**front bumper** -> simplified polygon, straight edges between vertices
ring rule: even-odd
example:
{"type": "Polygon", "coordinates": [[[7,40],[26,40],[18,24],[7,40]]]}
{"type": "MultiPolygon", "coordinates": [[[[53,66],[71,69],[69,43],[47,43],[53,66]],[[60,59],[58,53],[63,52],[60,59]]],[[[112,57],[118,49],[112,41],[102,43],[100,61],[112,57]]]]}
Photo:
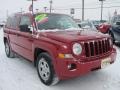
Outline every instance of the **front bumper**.
{"type": "MultiPolygon", "coordinates": [[[[111,53],[112,54],[106,55],[103,56],[103,57],[89,61],[85,62],[71,59],[61,59],[57,58],[56,61],[57,59],[55,70],[58,76],[61,80],[68,79],[73,77],[77,77],[88,73],[95,70],[100,69],[101,69],[101,61],[104,59],[109,57],[110,59],[111,57],[110,64],[114,63],[114,62],[116,59],[116,54],[117,54],[115,49],[113,49],[111,53]],[[72,70],[70,70],[68,69],[68,65],[69,65],[72,64],[76,65],[76,69],[72,70]]],[[[86,61],[85,59],[84,61],[86,61]]]]}

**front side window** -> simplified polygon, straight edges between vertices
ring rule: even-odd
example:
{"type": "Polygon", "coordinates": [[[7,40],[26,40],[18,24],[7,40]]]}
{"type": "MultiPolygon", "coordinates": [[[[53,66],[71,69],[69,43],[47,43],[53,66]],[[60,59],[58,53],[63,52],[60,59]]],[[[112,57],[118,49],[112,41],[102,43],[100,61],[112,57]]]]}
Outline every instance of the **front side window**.
{"type": "Polygon", "coordinates": [[[66,15],[58,14],[37,14],[39,15],[35,15],[35,19],[37,23],[38,29],[41,30],[45,30],[52,29],[50,30],[54,29],[52,30],[57,29],[63,29],[61,30],[72,28],[80,28],[78,26],[72,18],[66,15]]]}
{"type": "Polygon", "coordinates": [[[32,33],[33,29],[31,26],[31,21],[29,16],[22,16],[21,19],[19,27],[21,32],[32,33]]]}
{"type": "Polygon", "coordinates": [[[21,19],[20,25],[29,25],[27,26],[31,25],[31,22],[29,17],[27,16],[22,16],[21,19]]]}

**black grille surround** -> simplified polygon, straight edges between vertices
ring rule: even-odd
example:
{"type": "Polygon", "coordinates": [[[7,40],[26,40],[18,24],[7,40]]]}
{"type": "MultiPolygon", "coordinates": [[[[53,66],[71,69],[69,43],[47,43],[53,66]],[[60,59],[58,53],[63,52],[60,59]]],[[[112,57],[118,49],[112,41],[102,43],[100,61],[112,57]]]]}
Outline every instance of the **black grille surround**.
{"type": "Polygon", "coordinates": [[[110,43],[110,39],[108,38],[103,38],[105,39],[97,40],[92,40],[85,42],[84,43],[85,56],[88,57],[92,57],[105,54],[109,52],[111,48],[110,43]]]}

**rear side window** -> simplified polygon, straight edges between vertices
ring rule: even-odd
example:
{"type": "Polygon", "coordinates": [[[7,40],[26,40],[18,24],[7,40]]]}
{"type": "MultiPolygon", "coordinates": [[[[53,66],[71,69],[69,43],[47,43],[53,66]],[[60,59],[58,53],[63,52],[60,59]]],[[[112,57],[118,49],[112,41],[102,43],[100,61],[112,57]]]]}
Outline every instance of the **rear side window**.
{"type": "Polygon", "coordinates": [[[27,26],[31,25],[31,21],[29,17],[27,16],[22,16],[21,19],[20,25],[29,25],[27,26]]]}
{"type": "Polygon", "coordinates": [[[16,29],[18,27],[19,17],[15,16],[10,16],[12,17],[8,17],[6,25],[8,28],[16,29]]]}

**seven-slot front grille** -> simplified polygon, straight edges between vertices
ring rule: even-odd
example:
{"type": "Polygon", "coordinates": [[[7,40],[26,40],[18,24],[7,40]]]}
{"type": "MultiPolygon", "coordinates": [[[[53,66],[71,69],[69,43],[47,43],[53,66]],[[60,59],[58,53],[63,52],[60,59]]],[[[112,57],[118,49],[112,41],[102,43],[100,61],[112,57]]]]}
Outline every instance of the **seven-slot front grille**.
{"type": "Polygon", "coordinates": [[[88,57],[100,55],[106,53],[110,51],[110,44],[109,39],[102,39],[104,40],[91,41],[85,42],[84,45],[85,49],[85,53],[86,57],[88,57]]]}

